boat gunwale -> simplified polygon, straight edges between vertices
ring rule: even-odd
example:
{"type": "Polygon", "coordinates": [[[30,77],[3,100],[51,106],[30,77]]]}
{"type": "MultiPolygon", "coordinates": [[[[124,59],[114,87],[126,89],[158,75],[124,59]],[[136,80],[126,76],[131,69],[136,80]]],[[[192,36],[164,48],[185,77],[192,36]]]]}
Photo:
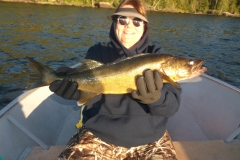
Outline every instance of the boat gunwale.
{"type": "Polygon", "coordinates": [[[223,85],[224,86],[239,93],[240,93],[240,89],[228,83],[216,78],[206,74],[204,74],[200,75],[208,79],[223,85]]]}
{"type": "MultiPolygon", "coordinates": [[[[14,107],[14,105],[20,101],[25,98],[30,94],[38,90],[38,88],[37,88],[27,91],[20,95],[12,101],[6,106],[2,109],[0,111],[0,118],[6,113],[10,110],[11,110],[12,107],[14,107]]],[[[201,76],[203,76],[203,77],[222,85],[223,86],[224,86],[240,94],[240,89],[219,79],[218,79],[206,74],[202,74],[201,76]]],[[[82,63],[78,63],[78,64],[72,66],[71,68],[74,68],[80,65],[82,63]]]]}
{"type": "Polygon", "coordinates": [[[23,93],[13,100],[6,106],[0,110],[0,118],[6,113],[10,110],[12,109],[10,108],[14,108],[12,107],[16,105],[15,104],[19,102],[30,94],[37,90],[39,88],[36,88],[28,91],[24,91],[23,93]]]}
{"type": "MultiPolygon", "coordinates": [[[[39,89],[37,88],[31,90],[25,91],[13,100],[6,106],[0,110],[0,118],[6,113],[10,110],[11,110],[12,107],[17,103],[26,97],[30,94],[39,89]]],[[[80,62],[76,64],[71,66],[70,68],[75,68],[81,65],[82,63],[80,62]]]]}

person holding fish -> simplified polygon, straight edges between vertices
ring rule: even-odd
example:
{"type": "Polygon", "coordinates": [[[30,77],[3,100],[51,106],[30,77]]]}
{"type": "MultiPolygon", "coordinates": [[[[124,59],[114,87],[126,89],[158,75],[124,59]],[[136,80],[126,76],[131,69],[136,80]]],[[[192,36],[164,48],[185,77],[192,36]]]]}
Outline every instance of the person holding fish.
{"type": "MultiPolygon", "coordinates": [[[[141,74],[137,73],[133,80],[135,84],[135,89],[127,91],[129,93],[116,93],[112,94],[106,93],[102,93],[98,94],[86,91],[78,90],[78,84],[70,78],[76,73],[76,69],[72,69],[65,67],[59,68],[55,73],[67,76],[62,80],[57,80],[51,83],[50,90],[56,94],[66,99],[78,101],[85,106],[82,112],[83,125],[69,142],[67,148],[60,154],[59,159],[82,159],[80,157],[100,159],[122,159],[126,158],[139,159],[153,159],[161,154],[161,146],[159,143],[166,130],[166,125],[169,117],[178,111],[180,103],[181,88],[176,84],[175,86],[170,83],[163,83],[163,75],[159,65],[159,70],[142,67],[141,74]]],[[[109,43],[101,42],[89,48],[82,67],[92,68],[104,65],[108,66],[116,62],[123,62],[128,59],[145,54],[161,54],[165,52],[161,47],[150,44],[149,32],[145,6],[143,2],[139,0],[123,0],[115,12],[108,17],[112,22],[109,35],[110,39],[109,43]]],[[[129,77],[123,73],[119,81],[113,83],[125,83],[129,77]]],[[[119,89],[114,86],[105,86],[99,83],[99,88],[108,87],[119,89]]],[[[138,62],[141,67],[141,60],[138,62]]],[[[126,64],[127,67],[132,64],[126,64]]]]}

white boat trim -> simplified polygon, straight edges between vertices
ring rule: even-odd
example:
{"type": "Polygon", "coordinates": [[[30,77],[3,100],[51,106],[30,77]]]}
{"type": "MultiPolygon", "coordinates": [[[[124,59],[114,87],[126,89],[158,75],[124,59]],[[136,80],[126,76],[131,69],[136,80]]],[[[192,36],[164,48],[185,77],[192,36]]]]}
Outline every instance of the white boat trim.
{"type": "Polygon", "coordinates": [[[9,103],[9,104],[2,109],[0,111],[0,119],[1,117],[2,116],[8,111],[17,103],[23,99],[28,95],[36,90],[37,90],[37,88],[32,90],[26,91],[22,94],[9,103]]]}
{"type": "Polygon", "coordinates": [[[223,81],[213,77],[206,74],[201,75],[211,80],[223,85],[233,90],[235,90],[235,91],[240,93],[240,89],[223,81]]]}
{"type": "Polygon", "coordinates": [[[25,160],[31,151],[32,151],[33,147],[31,146],[27,146],[19,157],[18,160],[25,160]]]}
{"type": "Polygon", "coordinates": [[[234,131],[228,138],[225,138],[227,139],[223,141],[226,143],[229,143],[240,134],[240,127],[234,131]]]}

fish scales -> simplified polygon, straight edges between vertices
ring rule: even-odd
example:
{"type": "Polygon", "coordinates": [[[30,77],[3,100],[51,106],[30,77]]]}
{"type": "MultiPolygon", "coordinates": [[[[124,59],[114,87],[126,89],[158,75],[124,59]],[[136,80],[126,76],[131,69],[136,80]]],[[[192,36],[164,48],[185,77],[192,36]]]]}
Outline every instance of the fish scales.
{"type": "MultiPolygon", "coordinates": [[[[86,103],[95,96],[99,94],[121,94],[128,93],[132,91],[137,89],[135,82],[137,76],[143,74],[144,70],[149,69],[153,70],[157,70],[162,73],[162,78],[164,83],[170,83],[176,86],[176,87],[180,87],[177,81],[193,78],[198,76],[202,74],[206,71],[206,67],[201,67],[204,61],[199,59],[193,59],[170,55],[171,54],[142,54],[131,57],[109,64],[105,65],[99,62],[91,60],[84,59],[81,64],[71,76],[72,80],[78,82],[78,88],[81,92],[80,96],[79,104],[84,104],[86,103]]],[[[50,85],[53,81],[57,80],[61,80],[65,77],[56,75],[54,71],[50,68],[36,61],[31,58],[27,57],[29,64],[30,70],[29,79],[29,83],[27,87],[27,90],[43,86],[50,85]]]]}
{"type": "Polygon", "coordinates": [[[135,79],[136,75],[142,75],[144,70],[148,69],[160,71],[161,63],[164,63],[167,59],[171,57],[172,56],[159,56],[155,55],[157,56],[149,56],[149,58],[141,56],[133,58],[129,58],[125,60],[107,65],[105,65],[95,68],[90,71],[87,71],[81,72],[77,75],[73,75],[72,77],[73,79],[77,79],[80,75],[83,79],[87,77],[87,81],[79,80],[78,79],[79,90],[84,90],[96,93],[115,94],[119,94],[128,93],[136,89],[135,79]]]}

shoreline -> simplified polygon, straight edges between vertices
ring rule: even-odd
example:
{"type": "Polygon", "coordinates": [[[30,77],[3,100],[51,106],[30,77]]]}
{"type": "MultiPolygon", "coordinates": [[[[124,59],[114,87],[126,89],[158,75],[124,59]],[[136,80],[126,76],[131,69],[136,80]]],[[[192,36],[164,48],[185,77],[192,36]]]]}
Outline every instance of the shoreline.
{"type": "MultiPolygon", "coordinates": [[[[58,2],[53,0],[52,2],[38,2],[40,1],[35,2],[31,0],[0,0],[0,2],[11,3],[27,3],[31,4],[48,5],[69,6],[82,7],[97,8],[101,8],[116,9],[116,7],[114,7],[110,4],[106,2],[99,2],[103,4],[91,5],[79,5],[71,3],[65,3],[60,1],[58,2]]],[[[148,9],[149,12],[157,12],[170,13],[185,14],[202,15],[217,16],[234,17],[240,18],[240,14],[233,14],[229,12],[223,12],[222,14],[206,13],[197,13],[183,12],[175,11],[164,9],[160,10],[148,9]]]]}

